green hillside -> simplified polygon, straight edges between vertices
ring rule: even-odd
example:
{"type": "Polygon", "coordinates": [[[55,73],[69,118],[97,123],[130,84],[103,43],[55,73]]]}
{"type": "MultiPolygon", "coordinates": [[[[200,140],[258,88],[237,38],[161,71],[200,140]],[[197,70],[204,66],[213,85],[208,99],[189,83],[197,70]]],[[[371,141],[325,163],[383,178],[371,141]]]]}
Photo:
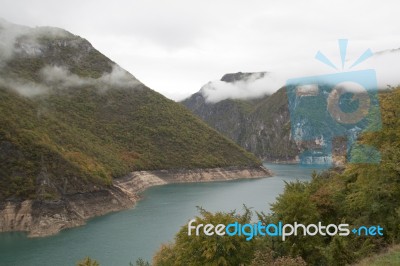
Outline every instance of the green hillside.
{"type": "MultiPolygon", "coordinates": [[[[97,186],[105,186],[110,184],[113,178],[124,175],[133,170],[187,168],[200,168],[234,166],[248,166],[261,165],[258,160],[231,141],[219,134],[193,115],[184,107],[151,90],[92,47],[86,40],[59,29],[47,28],[27,29],[16,38],[13,47],[13,56],[7,59],[0,69],[0,199],[21,198],[58,198],[61,194],[89,191],[97,186]]],[[[0,35],[8,30],[2,24],[0,35]]]]}

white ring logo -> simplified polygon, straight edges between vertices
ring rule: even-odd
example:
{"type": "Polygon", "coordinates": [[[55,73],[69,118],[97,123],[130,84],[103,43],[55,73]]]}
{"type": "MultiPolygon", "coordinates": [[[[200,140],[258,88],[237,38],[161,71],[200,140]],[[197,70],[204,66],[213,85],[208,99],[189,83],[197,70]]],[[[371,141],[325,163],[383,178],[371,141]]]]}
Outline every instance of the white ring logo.
{"type": "Polygon", "coordinates": [[[370,106],[370,98],[366,89],[359,84],[354,82],[342,82],[335,86],[330,94],[329,94],[327,102],[327,108],[331,116],[338,122],[344,124],[354,124],[358,122],[362,119],[368,114],[370,106]],[[359,103],[358,109],[353,112],[349,113],[344,112],[340,109],[339,104],[340,97],[346,93],[353,93],[352,100],[354,101],[358,101],[359,103]]]}

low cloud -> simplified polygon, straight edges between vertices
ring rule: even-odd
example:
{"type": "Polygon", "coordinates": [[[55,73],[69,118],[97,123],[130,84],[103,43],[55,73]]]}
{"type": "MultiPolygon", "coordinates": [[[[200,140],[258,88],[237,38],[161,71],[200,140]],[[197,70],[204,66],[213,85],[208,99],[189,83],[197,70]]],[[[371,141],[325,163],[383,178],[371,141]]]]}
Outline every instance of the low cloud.
{"type": "Polygon", "coordinates": [[[99,78],[84,78],[70,72],[67,68],[60,66],[47,66],[41,69],[39,75],[42,82],[36,82],[12,78],[0,77],[0,86],[10,88],[16,91],[20,94],[27,97],[32,97],[45,94],[55,89],[67,89],[88,86],[95,86],[100,93],[110,89],[132,89],[142,84],[128,72],[117,65],[114,65],[110,73],[105,73],[99,78]]]}
{"type": "MultiPolygon", "coordinates": [[[[105,73],[98,79],[82,77],[70,72],[66,66],[53,66],[49,65],[42,68],[38,74],[40,79],[40,83],[21,79],[17,77],[12,78],[4,76],[0,78],[0,86],[12,88],[22,95],[30,97],[46,93],[55,88],[60,89],[67,89],[72,87],[95,86],[101,91],[103,91],[114,88],[125,88],[136,87],[140,82],[128,72],[117,65],[113,65],[111,73],[105,73]]],[[[11,23],[0,18],[0,68],[4,66],[8,61],[13,59],[15,55],[34,57],[41,56],[46,47],[43,47],[39,40],[43,36],[57,39],[72,35],[66,31],[58,28],[48,27],[42,27],[32,28],[11,23]]],[[[74,41],[70,41],[67,45],[78,45],[74,41]]]]}
{"type": "MultiPolygon", "coordinates": [[[[231,83],[218,80],[209,82],[200,89],[207,102],[215,103],[225,99],[242,99],[257,98],[267,94],[273,93],[285,85],[288,79],[318,75],[332,74],[341,72],[321,65],[317,62],[311,62],[311,64],[303,64],[297,63],[293,68],[278,69],[267,74],[263,77],[255,79],[250,79],[231,83]]],[[[367,69],[373,69],[376,71],[378,87],[380,89],[385,89],[389,86],[396,86],[400,85],[400,77],[399,73],[400,65],[400,49],[394,49],[375,53],[373,57],[362,63],[353,69],[344,69],[345,72],[350,71],[355,71],[367,69]]],[[[349,65],[356,60],[348,60],[349,65]]]]}
{"type": "Polygon", "coordinates": [[[16,49],[15,50],[15,45],[17,38],[25,34],[29,31],[29,27],[26,27],[13,24],[6,21],[2,19],[0,19],[0,65],[9,60],[13,56],[16,49]]]}
{"type": "Polygon", "coordinates": [[[70,72],[67,68],[60,66],[46,66],[40,70],[40,75],[43,81],[47,86],[60,88],[78,87],[88,85],[93,81],[90,79],[82,78],[75,74],[70,73],[70,72]]]}
{"type": "Polygon", "coordinates": [[[391,50],[378,53],[373,57],[369,60],[365,62],[365,65],[360,64],[360,69],[365,68],[375,69],[377,77],[378,85],[381,88],[387,88],[388,85],[392,86],[396,86],[400,85],[400,75],[399,71],[400,67],[400,48],[395,50],[391,50]]]}
{"type": "Polygon", "coordinates": [[[50,87],[65,88],[88,86],[98,86],[99,89],[103,91],[113,88],[131,88],[135,87],[141,83],[136,79],[128,72],[123,69],[117,65],[113,65],[111,73],[104,73],[101,77],[96,79],[92,78],[81,77],[77,75],[72,73],[66,68],[62,66],[46,66],[40,71],[40,75],[44,83],[50,87]]]}
{"type": "Polygon", "coordinates": [[[6,21],[0,18],[0,67],[13,58],[17,54],[32,56],[40,55],[43,49],[42,45],[39,41],[39,38],[43,36],[55,38],[59,38],[67,36],[71,34],[64,30],[58,28],[48,27],[42,27],[32,28],[25,26],[14,24],[6,21]]]}
{"type": "Polygon", "coordinates": [[[128,72],[117,65],[114,65],[111,72],[110,73],[106,73],[104,74],[98,79],[93,80],[94,83],[102,85],[104,87],[101,89],[122,88],[133,88],[141,84],[136,78],[128,72]]]}
{"type": "Polygon", "coordinates": [[[282,84],[282,77],[274,73],[268,73],[262,77],[258,78],[251,78],[234,82],[217,81],[213,81],[208,83],[201,88],[201,91],[207,102],[211,102],[215,103],[228,98],[235,99],[247,99],[260,97],[266,94],[270,94],[276,91],[282,84]]]}
{"type": "Polygon", "coordinates": [[[0,77],[0,86],[3,87],[10,88],[14,90],[20,94],[27,97],[32,97],[44,94],[48,92],[50,88],[42,84],[40,84],[33,82],[20,79],[13,79],[0,77]]]}

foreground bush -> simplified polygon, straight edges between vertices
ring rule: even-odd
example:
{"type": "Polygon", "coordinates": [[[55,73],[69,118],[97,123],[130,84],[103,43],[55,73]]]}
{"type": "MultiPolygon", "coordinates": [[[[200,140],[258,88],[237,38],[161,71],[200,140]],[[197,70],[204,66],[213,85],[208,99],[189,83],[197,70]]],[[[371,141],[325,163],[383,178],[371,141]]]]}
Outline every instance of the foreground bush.
{"type": "MultiPolygon", "coordinates": [[[[217,235],[207,236],[201,233],[198,237],[194,235],[188,236],[188,226],[184,225],[176,236],[174,243],[163,245],[153,258],[153,266],[188,265],[198,266],[207,265],[237,265],[250,263],[255,249],[256,241],[246,241],[246,236],[234,236],[230,237],[217,235]]],[[[241,215],[234,212],[218,212],[214,214],[210,212],[200,209],[201,216],[196,217],[196,222],[192,225],[203,224],[227,224],[235,222],[243,223],[249,223],[252,215],[248,209],[241,215]]]]}

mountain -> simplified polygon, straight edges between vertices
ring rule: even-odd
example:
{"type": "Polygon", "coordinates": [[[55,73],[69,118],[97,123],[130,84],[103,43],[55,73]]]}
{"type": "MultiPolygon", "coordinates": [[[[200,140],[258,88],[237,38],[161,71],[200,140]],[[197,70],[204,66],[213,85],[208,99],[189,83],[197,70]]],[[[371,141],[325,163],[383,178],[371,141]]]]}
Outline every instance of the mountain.
{"type": "MultiPolygon", "coordinates": [[[[327,96],[332,92],[332,87],[327,87],[324,80],[319,89],[321,93],[316,97],[310,97],[307,101],[305,95],[298,95],[293,98],[293,102],[302,103],[294,116],[297,123],[291,123],[289,108],[288,89],[283,87],[272,94],[271,86],[278,88],[286,82],[279,73],[261,72],[255,72],[245,73],[240,72],[226,74],[218,81],[207,82],[199,91],[181,102],[185,106],[209,125],[261,159],[271,161],[300,161],[306,164],[332,163],[342,166],[351,152],[349,142],[353,143],[362,130],[370,130],[367,116],[359,124],[347,126],[333,121],[327,107],[327,96]]],[[[388,88],[397,87],[400,83],[397,71],[400,60],[400,48],[375,52],[371,59],[363,63],[364,69],[370,69],[379,77],[376,81],[377,88],[382,91],[388,88]]],[[[378,98],[375,92],[368,92],[375,103],[376,108],[379,104],[378,98]]],[[[341,107],[346,106],[347,97],[342,97],[338,103],[341,107]]],[[[364,81],[358,80],[362,84],[366,81],[364,76],[364,81]]],[[[350,103],[349,108],[346,112],[352,110],[350,103]]],[[[356,76],[350,76],[350,81],[356,76]]],[[[371,109],[372,113],[379,114],[371,109]]]]}
{"type": "MultiPolygon", "coordinates": [[[[331,91],[331,87],[323,84],[319,87],[320,93],[315,97],[307,97],[299,93],[291,95],[293,103],[297,106],[296,112],[289,112],[288,88],[282,87],[274,93],[250,98],[243,98],[254,83],[269,74],[265,72],[247,73],[238,72],[224,75],[219,82],[210,82],[203,86],[200,91],[180,102],[211,126],[262,160],[285,162],[300,162],[304,164],[328,164],[332,162],[336,165],[343,165],[350,148],[349,141],[354,140],[359,133],[368,126],[367,117],[356,125],[352,126],[335,122],[327,107],[327,98],[331,91]],[[242,98],[237,98],[237,92],[234,98],[225,98],[217,101],[218,90],[224,89],[228,85],[220,83],[232,84],[227,88],[240,89],[242,98]],[[291,119],[295,119],[296,122],[291,123],[291,119]]],[[[346,97],[341,97],[339,103],[342,107],[346,105],[346,97]]],[[[376,99],[377,95],[370,95],[376,99]]]]}
{"type": "MultiPolygon", "coordinates": [[[[91,214],[87,202],[119,205],[127,205],[125,199],[117,196],[128,194],[132,201],[138,198],[121,186],[116,187],[114,180],[136,171],[168,170],[224,168],[229,167],[233,172],[252,168],[260,170],[265,177],[268,172],[260,168],[261,163],[256,157],[208,126],[184,107],[150,89],[98,51],[86,40],[61,29],[47,27],[29,28],[0,21],[0,57],[0,217],[0,230],[30,230],[24,223],[40,226],[42,217],[52,216],[62,228],[73,226],[75,221],[66,221],[73,216],[77,219],[105,213],[109,210],[98,210],[91,214]],[[77,202],[86,208],[84,212],[76,209],[77,202]],[[75,196],[73,203],[68,205],[68,200],[75,196]],[[61,219],[59,213],[64,213],[65,217],[61,219]]],[[[154,184],[144,178],[141,182],[154,184]]]]}
{"type": "MultiPolygon", "coordinates": [[[[247,99],[226,99],[215,102],[209,102],[203,89],[181,102],[185,106],[211,126],[240,145],[260,158],[272,161],[291,161],[295,160],[299,153],[300,146],[290,139],[290,118],[285,88],[281,89],[271,95],[264,95],[260,97],[247,99]]],[[[220,80],[227,83],[246,82],[251,76],[260,78],[267,74],[266,72],[248,73],[237,72],[239,73],[225,74],[220,80]]]]}

